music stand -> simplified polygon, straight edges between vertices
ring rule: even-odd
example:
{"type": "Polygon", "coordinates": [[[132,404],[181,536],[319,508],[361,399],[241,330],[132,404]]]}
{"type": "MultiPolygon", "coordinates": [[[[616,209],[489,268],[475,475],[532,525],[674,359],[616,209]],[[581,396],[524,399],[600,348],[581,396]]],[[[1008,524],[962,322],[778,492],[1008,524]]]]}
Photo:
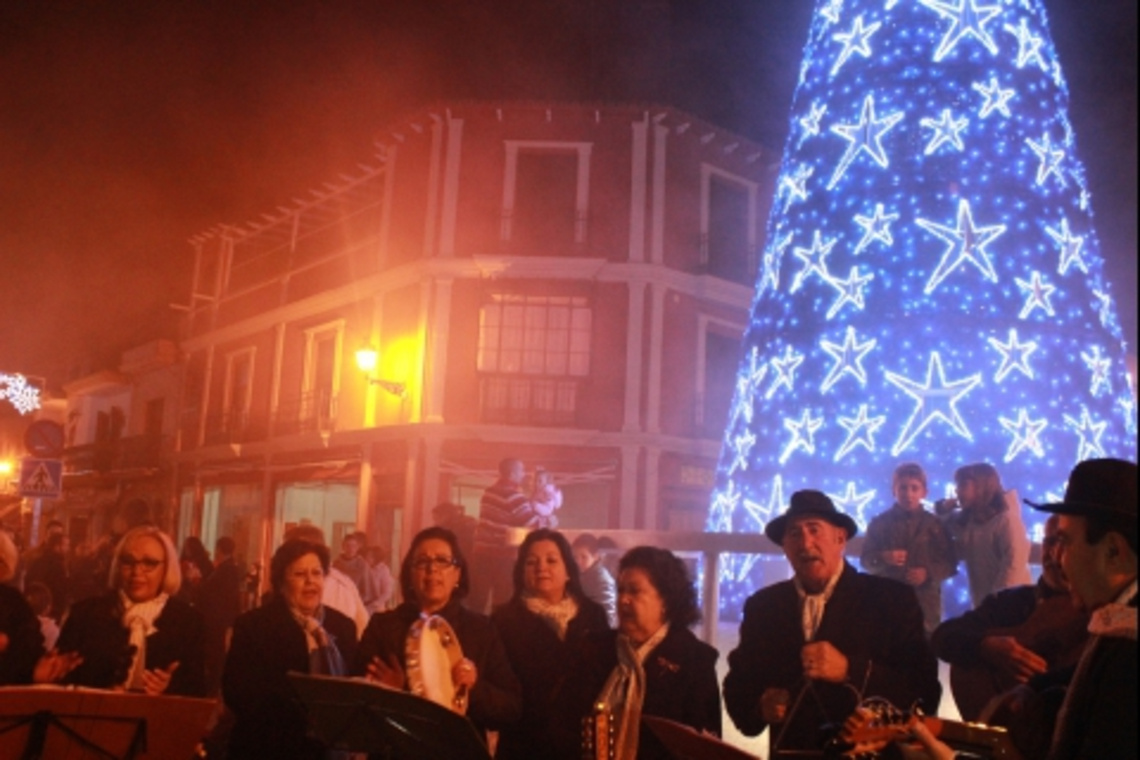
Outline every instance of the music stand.
{"type": "Polygon", "coordinates": [[[289,673],[288,677],[307,709],[313,733],[330,749],[372,753],[388,757],[424,760],[490,760],[490,754],[472,723],[464,717],[429,700],[363,680],[289,673]]]}
{"type": "Polygon", "coordinates": [[[164,760],[190,757],[216,707],[214,700],[146,695],[77,687],[31,686],[0,688],[0,757],[27,760],[63,757],[78,760],[164,760]]]}
{"type": "Polygon", "coordinates": [[[699,732],[687,725],[657,716],[643,715],[641,719],[673,755],[679,760],[758,760],[756,756],[732,746],[713,736],[699,732]]]}

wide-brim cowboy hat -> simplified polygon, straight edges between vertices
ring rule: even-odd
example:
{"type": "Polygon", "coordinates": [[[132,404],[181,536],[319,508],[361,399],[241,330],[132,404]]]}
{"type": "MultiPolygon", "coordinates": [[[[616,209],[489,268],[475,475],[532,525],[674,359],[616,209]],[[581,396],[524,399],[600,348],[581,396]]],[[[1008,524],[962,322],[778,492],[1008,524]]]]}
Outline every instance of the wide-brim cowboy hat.
{"type": "Polygon", "coordinates": [[[818,518],[845,530],[848,539],[856,535],[858,527],[852,518],[838,510],[830,498],[824,493],[814,490],[801,490],[792,494],[790,505],[786,513],[770,521],[765,527],[764,532],[773,542],[781,546],[789,520],[808,518],[818,518]]]}
{"type": "Polygon", "coordinates": [[[1101,515],[1137,519],[1137,464],[1119,459],[1106,458],[1082,461],[1075,466],[1071,472],[1062,502],[1040,503],[1024,500],[1029,506],[1042,511],[1059,514],[1079,516],[1101,515]]]}

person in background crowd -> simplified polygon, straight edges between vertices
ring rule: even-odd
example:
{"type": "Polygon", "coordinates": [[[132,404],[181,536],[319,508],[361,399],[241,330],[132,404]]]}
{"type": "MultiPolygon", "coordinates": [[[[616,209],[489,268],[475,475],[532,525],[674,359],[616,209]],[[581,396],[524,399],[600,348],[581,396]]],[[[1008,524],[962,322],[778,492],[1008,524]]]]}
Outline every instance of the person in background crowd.
{"type": "Polygon", "coordinates": [[[446,502],[439,502],[432,510],[433,524],[451,531],[456,537],[461,550],[466,557],[473,557],[476,528],[479,520],[466,514],[463,505],[446,502]]]}
{"type": "Polygon", "coordinates": [[[123,688],[153,695],[204,696],[203,620],[200,613],[176,597],[181,581],[180,561],[169,537],[153,526],[141,526],[127,531],[112,557],[110,592],[74,605],[63,626],[56,648],[82,660],[62,679],[64,683],[99,688],[123,688]]]}
{"type": "Polygon", "coordinates": [[[81,541],[74,544],[70,565],[72,604],[97,595],[101,593],[104,587],[100,586],[97,581],[99,574],[98,561],[89,542],[81,541]]]}
{"type": "Polygon", "coordinates": [[[599,539],[590,533],[582,533],[575,538],[572,545],[573,556],[578,568],[582,591],[586,597],[601,605],[606,613],[609,628],[617,628],[616,593],[616,585],[613,577],[602,562],[599,549],[599,539]]]}
{"type": "Polygon", "coordinates": [[[604,609],[584,595],[569,543],[563,535],[551,530],[539,529],[528,534],[520,547],[513,573],[515,595],[509,602],[496,608],[491,618],[502,640],[510,663],[522,686],[522,720],[501,729],[496,758],[527,760],[536,757],[576,760],[580,757],[580,714],[559,710],[556,698],[570,674],[576,648],[590,634],[603,632],[609,629],[604,609]]]}
{"type": "Polygon", "coordinates": [[[556,529],[560,523],[556,513],[561,507],[563,502],[563,495],[561,489],[554,483],[553,474],[544,468],[538,466],[534,472],[530,498],[533,515],[526,525],[532,528],[539,528],[556,529]]]}
{"type": "Polygon", "coordinates": [[[858,572],[843,559],[848,540],[856,534],[858,526],[821,491],[804,490],[793,493],[788,510],[765,525],[765,535],[782,548],[794,574],[792,579],[770,585],[754,593],[745,603],[738,647],[728,655],[729,670],[723,685],[726,710],[742,733],[753,737],[769,727],[769,757],[783,751],[820,752],[829,737],[823,726],[842,724],[864,697],[881,697],[896,705],[911,706],[917,702],[933,713],[941,696],[937,663],[925,637],[922,612],[912,588],[888,579],[858,572]]]}
{"type": "MultiPolygon", "coordinates": [[[[399,577],[404,601],[395,610],[374,614],[360,643],[352,673],[400,690],[411,690],[417,681],[418,663],[409,662],[406,656],[409,636],[415,626],[425,626],[434,618],[441,618],[452,631],[463,656],[451,668],[451,682],[457,690],[456,699],[448,707],[465,706],[467,716],[479,731],[500,729],[517,721],[522,709],[519,683],[511,668],[497,631],[488,617],[463,607],[461,603],[469,588],[467,564],[453,533],[438,527],[429,527],[416,534],[402,562],[399,577]]],[[[431,681],[431,674],[418,672],[424,682],[431,681]]]]}
{"type": "Polygon", "coordinates": [[[60,620],[69,603],[70,578],[68,565],[69,539],[61,533],[49,533],[38,555],[29,562],[24,580],[25,586],[31,583],[41,583],[49,589],[53,598],[50,614],[56,621],[60,620]]]}
{"type": "Polygon", "coordinates": [[[43,638],[37,616],[21,592],[7,583],[14,577],[19,555],[15,543],[6,531],[0,529],[0,686],[26,685],[33,681],[33,671],[44,653],[43,638]]]}
{"type": "Polygon", "coordinates": [[[390,608],[395,589],[395,581],[387,561],[387,552],[380,546],[369,546],[366,551],[366,558],[369,564],[369,572],[372,577],[371,585],[374,590],[374,597],[367,606],[370,613],[380,612],[390,608]]]}
{"type": "Polygon", "coordinates": [[[965,564],[972,606],[977,607],[990,594],[1003,589],[1032,583],[1028,565],[1030,543],[1020,517],[1019,506],[1014,498],[1012,507],[1008,502],[997,469],[987,463],[975,463],[958,468],[954,475],[958,498],[936,501],[936,513],[941,515],[954,543],[957,556],[965,564]]]}
{"type": "Polygon", "coordinates": [[[483,491],[472,559],[473,572],[471,594],[467,602],[468,608],[483,613],[488,612],[491,605],[504,602],[511,597],[511,574],[516,552],[511,545],[511,529],[526,527],[534,515],[529,498],[522,488],[526,469],[521,459],[507,458],[500,461],[498,480],[483,491]]]}
{"type": "Polygon", "coordinates": [[[892,490],[895,500],[893,507],[871,519],[861,554],[861,565],[865,571],[897,580],[913,587],[923,610],[926,634],[930,636],[941,621],[942,611],[941,583],[956,574],[957,560],[951,540],[939,518],[923,509],[923,501],[928,494],[926,473],[917,463],[904,463],[895,468],[892,478],[892,490]]]}
{"type": "Polygon", "coordinates": [[[233,626],[232,641],[222,676],[222,698],[235,717],[226,756],[232,760],[318,760],[326,755],[322,744],[306,736],[306,716],[286,675],[291,672],[337,676],[347,675],[347,665],[354,660],[357,644],[354,621],[323,602],[323,585],[330,565],[328,549],[321,543],[294,538],[286,540],[272,556],[270,578],[273,590],[267,603],[239,616],[233,626]]]}
{"type": "Polygon", "coordinates": [[[342,541],[341,554],[334,559],[333,566],[353,581],[366,608],[370,610],[377,596],[377,590],[374,583],[374,576],[370,573],[371,567],[364,554],[367,548],[367,535],[361,531],[355,531],[345,535],[342,541]]]}
{"type": "Polygon", "coordinates": [[[982,711],[995,695],[1054,668],[1074,665],[1087,637],[1088,616],[1071,602],[1068,584],[1060,567],[1059,518],[1054,514],[1046,521],[1042,549],[1042,571],[1037,583],[1003,590],[986,597],[978,608],[941,623],[931,639],[932,649],[939,658],[952,665],[951,684],[962,720],[975,721],[981,719],[982,711]]]}
{"type": "MultiPolygon", "coordinates": [[[[322,604],[337,610],[355,622],[358,637],[362,634],[369,621],[369,614],[355,583],[345,574],[330,564],[326,571],[323,581],[322,604]]],[[[322,529],[314,524],[303,523],[286,532],[285,540],[299,539],[327,547],[322,529]]]]}
{"type": "Polygon", "coordinates": [[[699,640],[689,628],[699,620],[696,591],[684,562],[664,548],[641,546],[629,550],[620,560],[618,584],[619,629],[591,635],[584,644],[580,658],[572,667],[573,677],[567,690],[578,716],[592,716],[596,704],[612,716],[615,756],[630,760],[665,760],[674,756],[640,718],[644,716],[657,716],[683,724],[699,732],[721,736],[721,704],[715,665],[719,654],[713,647],[699,640]]]}
{"type": "Polygon", "coordinates": [[[24,595],[38,619],[43,640],[43,646],[45,650],[50,651],[55,647],[60,632],[60,628],[56,620],[51,616],[52,604],[52,595],[50,589],[41,582],[32,582],[27,584],[24,595]]]}
{"type": "Polygon", "coordinates": [[[210,576],[213,570],[213,564],[208,551],[200,539],[195,536],[189,536],[184,540],[180,557],[180,561],[183,578],[182,585],[179,591],[179,597],[184,601],[192,605],[196,603],[200,586],[203,581],[210,576]]]}
{"type": "Polygon", "coordinates": [[[197,606],[203,616],[207,694],[214,695],[219,687],[225,655],[225,644],[229,630],[241,611],[241,601],[244,573],[235,556],[235,542],[230,536],[220,536],[215,543],[214,570],[202,583],[199,590],[197,606]]]}

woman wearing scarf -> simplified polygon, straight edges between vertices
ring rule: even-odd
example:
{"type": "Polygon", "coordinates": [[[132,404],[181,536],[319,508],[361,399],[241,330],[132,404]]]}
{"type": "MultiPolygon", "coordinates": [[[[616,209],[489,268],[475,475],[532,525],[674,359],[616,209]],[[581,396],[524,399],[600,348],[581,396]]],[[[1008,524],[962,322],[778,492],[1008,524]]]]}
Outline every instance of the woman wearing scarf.
{"type": "Polygon", "coordinates": [[[320,603],[330,559],[327,547],[294,538],[283,543],[271,560],[270,577],[274,593],[264,605],[237,617],[222,677],[222,695],[235,720],[227,757],[236,760],[259,758],[278,760],[316,760],[327,755],[321,743],[306,736],[306,719],[286,676],[289,671],[316,675],[345,676],[356,651],[355,625],[352,619],[320,603]]]}
{"type": "Polygon", "coordinates": [[[619,760],[652,760],[674,757],[641,720],[641,716],[659,716],[719,737],[721,730],[720,694],[715,668],[718,652],[698,639],[688,628],[699,619],[695,589],[683,562],[666,549],[643,546],[630,549],[619,562],[618,589],[618,630],[590,638],[577,666],[572,694],[577,695],[577,709],[586,716],[594,705],[602,705],[613,718],[614,756],[619,760]]]}
{"type": "MultiPolygon", "coordinates": [[[[434,679],[423,672],[418,680],[414,667],[407,660],[409,634],[416,625],[421,634],[432,627],[453,632],[463,656],[451,666],[449,679],[456,692],[448,707],[467,716],[479,731],[497,730],[517,721],[521,713],[520,687],[508,661],[498,633],[487,616],[464,608],[461,604],[469,589],[467,564],[453,532],[439,527],[430,527],[417,533],[402,563],[399,578],[404,601],[395,609],[373,615],[362,637],[353,672],[394,688],[418,692],[434,679]]],[[[423,697],[435,698],[424,689],[423,697]]]]}
{"type": "Polygon", "coordinates": [[[127,532],[116,546],[110,566],[108,593],[75,603],[62,629],[56,647],[61,656],[78,663],[61,681],[66,684],[137,691],[151,695],[204,696],[203,620],[200,613],[175,597],[182,582],[178,555],[169,537],[153,526],[139,526],[127,532]]]}
{"type": "Polygon", "coordinates": [[[580,585],[578,571],[569,543],[561,533],[546,528],[529,533],[520,547],[513,573],[514,597],[494,611],[492,619],[502,639],[513,670],[522,684],[523,716],[519,722],[501,730],[496,757],[507,760],[539,757],[576,760],[580,757],[580,716],[555,704],[555,699],[569,675],[575,652],[588,635],[608,632],[605,608],[585,597],[580,585]]]}

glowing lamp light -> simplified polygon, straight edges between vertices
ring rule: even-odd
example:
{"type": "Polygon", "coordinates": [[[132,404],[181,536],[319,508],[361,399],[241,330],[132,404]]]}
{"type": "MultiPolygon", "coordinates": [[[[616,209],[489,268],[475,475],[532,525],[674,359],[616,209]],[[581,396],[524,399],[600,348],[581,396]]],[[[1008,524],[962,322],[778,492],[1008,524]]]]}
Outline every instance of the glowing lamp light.
{"type": "MultiPolygon", "coordinates": [[[[1062,491],[1072,465],[1090,457],[1136,458],[1136,401],[1125,364],[1123,338],[1097,237],[1087,182],[1068,115],[1069,95],[1048,29],[1043,0],[818,0],[806,44],[752,306],[709,510],[708,531],[757,532],[786,509],[791,493],[806,487],[823,491],[861,526],[891,506],[891,473],[903,460],[920,463],[928,473],[931,494],[941,491],[961,464],[984,461],[996,464],[1005,486],[1037,500],[1062,491]]],[[[733,555],[720,564],[722,614],[731,619],[765,575],[755,556],[733,555]]],[[[1025,508],[1021,515],[1031,535],[1041,536],[1041,514],[1025,508]]],[[[968,598],[963,590],[951,588],[947,600],[968,598]]]]}
{"type": "Polygon", "coordinates": [[[390,381],[374,376],[376,370],[379,363],[379,352],[371,346],[365,346],[358,349],[355,353],[355,358],[358,369],[364,372],[369,383],[380,387],[389,393],[403,399],[406,395],[406,385],[401,382],[390,381]]]}

